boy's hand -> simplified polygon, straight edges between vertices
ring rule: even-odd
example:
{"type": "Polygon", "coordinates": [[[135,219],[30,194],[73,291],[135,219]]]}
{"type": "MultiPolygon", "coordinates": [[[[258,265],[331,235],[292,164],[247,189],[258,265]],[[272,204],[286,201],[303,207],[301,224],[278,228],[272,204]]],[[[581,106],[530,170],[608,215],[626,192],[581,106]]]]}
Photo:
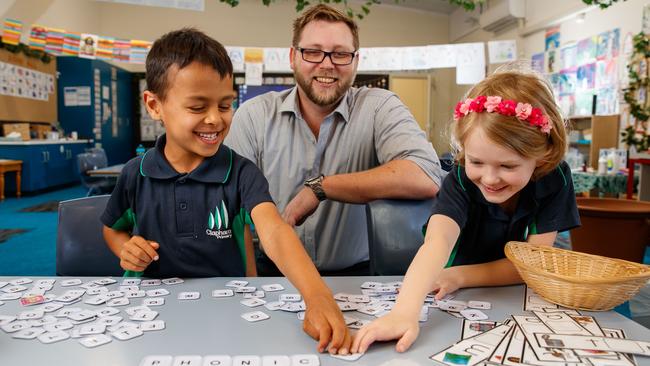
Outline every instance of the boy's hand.
{"type": "Polygon", "coordinates": [[[435,298],[436,300],[440,300],[448,294],[450,294],[456,291],[462,287],[460,283],[459,272],[460,267],[451,267],[442,270],[434,285],[432,289],[434,292],[437,291],[435,298]]]}
{"type": "Polygon", "coordinates": [[[331,295],[317,295],[305,300],[307,306],[303,326],[303,330],[314,339],[318,341],[318,351],[323,353],[326,349],[330,354],[348,354],[352,343],[352,338],[343,318],[341,311],[331,295]]]}
{"type": "Polygon", "coordinates": [[[303,187],[299,192],[287,205],[282,213],[282,217],[285,222],[292,226],[298,226],[302,224],[304,220],[316,211],[320,203],[313,191],[307,187],[303,187]]]}
{"type": "Polygon", "coordinates": [[[123,269],[133,271],[140,272],[144,271],[151,262],[159,259],[158,255],[156,251],[159,247],[159,244],[155,242],[146,240],[140,236],[132,236],[122,247],[120,253],[120,265],[123,269]]]}
{"type": "Polygon", "coordinates": [[[403,352],[407,350],[416,339],[419,333],[419,326],[417,318],[408,317],[391,311],[390,313],[382,317],[363,327],[359,331],[356,335],[351,350],[352,353],[365,353],[370,345],[375,341],[386,341],[395,339],[399,339],[396,346],[396,352],[403,352]]]}

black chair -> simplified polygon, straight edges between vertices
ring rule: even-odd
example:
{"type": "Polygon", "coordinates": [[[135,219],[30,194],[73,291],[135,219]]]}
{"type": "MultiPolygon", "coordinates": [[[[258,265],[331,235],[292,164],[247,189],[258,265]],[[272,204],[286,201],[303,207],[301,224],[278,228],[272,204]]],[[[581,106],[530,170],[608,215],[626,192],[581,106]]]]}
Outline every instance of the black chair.
{"type": "Polygon", "coordinates": [[[83,153],[77,155],[77,164],[82,183],[88,190],[87,196],[110,193],[114,187],[116,182],[115,178],[107,177],[93,177],[87,174],[87,171],[107,167],[107,157],[105,151],[100,148],[92,148],[89,152],[83,153]]]}
{"type": "Polygon", "coordinates": [[[99,218],[105,208],[110,196],[106,195],[89,197],[64,201],[59,203],[56,251],[56,269],[57,275],[64,276],[121,276],[125,272],[119,265],[119,260],[108,248],[103,238],[102,230],[103,226],[99,218]]]}
{"type": "Polygon", "coordinates": [[[366,204],[367,223],[369,246],[370,270],[372,275],[404,275],[414,257],[424,240],[422,229],[427,222],[430,216],[433,199],[426,200],[377,200],[366,204]]]}

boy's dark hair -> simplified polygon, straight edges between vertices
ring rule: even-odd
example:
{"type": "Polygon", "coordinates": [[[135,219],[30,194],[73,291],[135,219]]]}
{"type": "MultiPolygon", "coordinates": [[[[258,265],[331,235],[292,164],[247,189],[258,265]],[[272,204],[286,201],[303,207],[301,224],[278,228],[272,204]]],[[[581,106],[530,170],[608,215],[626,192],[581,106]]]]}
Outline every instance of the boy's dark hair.
{"type": "Polygon", "coordinates": [[[195,61],[212,67],[222,78],[233,75],[233,66],[227,52],[221,43],[195,28],[184,28],[167,33],[155,41],[146,58],[146,75],[147,89],[163,100],[168,89],[167,77],[168,71],[175,64],[180,70],[195,61]]]}

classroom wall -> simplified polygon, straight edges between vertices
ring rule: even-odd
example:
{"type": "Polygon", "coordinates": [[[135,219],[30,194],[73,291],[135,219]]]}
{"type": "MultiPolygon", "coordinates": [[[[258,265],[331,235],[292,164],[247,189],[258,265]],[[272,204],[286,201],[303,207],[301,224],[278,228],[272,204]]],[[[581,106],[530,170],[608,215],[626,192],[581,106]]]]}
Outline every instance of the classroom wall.
{"type": "MultiPolygon", "coordinates": [[[[496,40],[514,39],[517,43],[518,57],[529,60],[533,54],[545,51],[545,29],[550,26],[560,24],[561,46],[616,28],[621,28],[621,43],[628,33],[635,34],[641,31],[643,7],[649,4],[648,0],[629,0],[617,3],[604,10],[588,6],[580,0],[526,0],[526,20],[524,24],[510,29],[502,33],[494,34],[480,29],[470,33],[459,39],[454,43],[485,42],[496,40]],[[585,12],[585,21],[579,24],[575,20],[574,14],[585,12]]],[[[455,69],[449,91],[450,100],[448,121],[450,121],[452,109],[456,102],[461,99],[471,86],[455,85],[455,69]]],[[[488,75],[496,69],[499,65],[488,65],[488,75]]],[[[624,72],[624,63],[619,61],[620,72],[624,72]]]]}

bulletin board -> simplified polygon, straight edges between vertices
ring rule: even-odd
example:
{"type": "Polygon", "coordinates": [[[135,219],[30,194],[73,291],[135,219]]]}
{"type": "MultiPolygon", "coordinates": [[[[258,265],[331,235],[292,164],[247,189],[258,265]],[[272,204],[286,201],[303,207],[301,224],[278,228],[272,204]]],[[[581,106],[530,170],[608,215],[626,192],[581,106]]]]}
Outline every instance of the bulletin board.
{"type": "MultiPolygon", "coordinates": [[[[44,63],[40,59],[28,57],[21,52],[16,53],[12,53],[5,49],[0,49],[0,62],[1,62],[52,76],[54,85],[52,90],[44,97],[48,100],[9,95],[0,92],[0,121],[19,122],[45,122],[53,124],[57,121],[56,65],[56,58],[52,57],[50,63],[44,63]]],[[[5,75],[5,79],[0,80],[4,85],[8,82],[5,75]]]]}

